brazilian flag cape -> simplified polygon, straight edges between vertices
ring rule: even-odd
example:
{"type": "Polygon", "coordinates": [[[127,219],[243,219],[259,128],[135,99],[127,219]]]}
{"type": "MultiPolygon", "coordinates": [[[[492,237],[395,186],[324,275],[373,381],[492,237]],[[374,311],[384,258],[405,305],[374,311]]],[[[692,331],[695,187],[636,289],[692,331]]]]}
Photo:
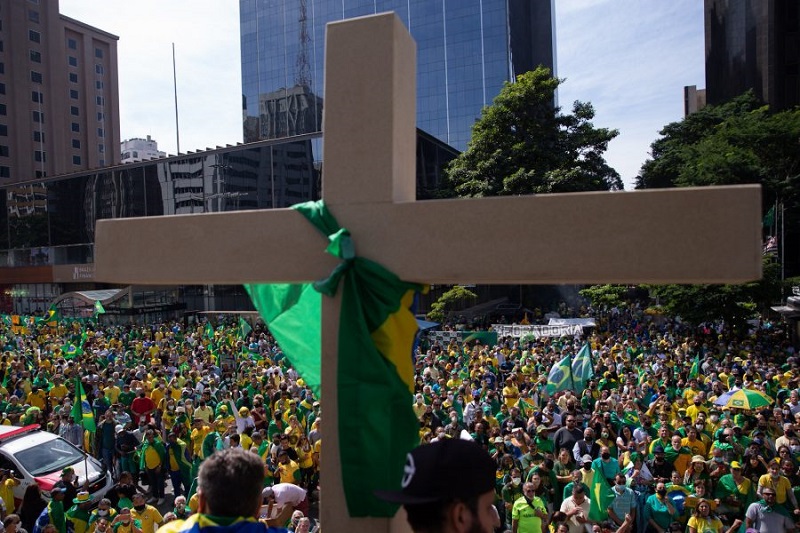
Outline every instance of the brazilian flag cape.
{"type": "Polygon", "coordinates": [[[412,309],[418,292],[425,289],[421,285],[405,282],[376,262],[356,256],[354,243],[347,229],[340,227],[323,202],[319,201],[293,206],[329,240],[326,252],[342,260],[327,279],[305,284],[270,284],[245,286],[253,302],[286,356],[317,397],[320,391],[321,333],[322,296],[334,296],[341,283],[342,290],[338,338],[338,429],[343,488],[350,517],[392,517],[399,506],[375,498],[374,490],[400,490],[407,453],[419,442],[419,423],[413,411],[414,370],[413,351],[418,326],[412,309]]]}

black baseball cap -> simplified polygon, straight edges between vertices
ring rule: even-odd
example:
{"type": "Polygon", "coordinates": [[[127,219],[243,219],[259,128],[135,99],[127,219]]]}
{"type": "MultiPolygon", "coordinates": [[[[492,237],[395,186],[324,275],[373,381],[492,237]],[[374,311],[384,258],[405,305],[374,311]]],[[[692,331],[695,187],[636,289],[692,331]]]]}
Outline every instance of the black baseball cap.
{"type": "Polygon", "coordinates": [[[458,500],[465,501],[495,489],[496,465],[486,450],[472,441],[457,439],[445,439],[434,443],[421,445],[410,452],[407,457],[402,484],[402,491],[375,491],[375,495],[382,500],[402,504],[423,504],[449,500],[458,500]]]}

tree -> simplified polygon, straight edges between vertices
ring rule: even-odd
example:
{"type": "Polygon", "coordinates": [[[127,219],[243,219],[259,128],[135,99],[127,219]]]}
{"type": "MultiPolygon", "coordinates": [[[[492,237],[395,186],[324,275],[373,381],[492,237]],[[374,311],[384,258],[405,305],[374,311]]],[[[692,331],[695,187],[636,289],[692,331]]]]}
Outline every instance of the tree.
{"type": "Polygon", "coordinates": [[[593,285],[580,290],[579,294],[583,297],[589,300],[593,308],[610,307],[615,307],[622,304],[629,290],[627,286],[606,284],[604,285],[593,285]]]}
{"type": "Polygon", "coordinates": [[[773,113],[750,91],[724,104],[707,107],[663,128],[660,133],[661,137],[651,144],[651,158],[642,165],[636,184],[636,189],[711,185],[762,184],[763,212],[767,212],[776,201],[781,203],[785,210],[786,271],[797,271],[800,266],[797,259],[800,248],[800,144],[800,108],[773,113]]]}
{"type": "Polygon", "coordinates": [[[575,101],[571,114],[560,114],[560,108],[553,105],[555,92],[562,80],[552,76],[548,68],[541,67],[518,76],[515,83],[506,83],[492,105],[484,108],[481,117],[472,128],[472,138],[466,150],[450,163],[447,169],[447,183],[455,195],[468,197],[610,190],[618,190],[624,188],[619,174],[607,164],[603,156],[610,141],[618,135],[618,131],[605,128],[595,128],[591,121],[595,117],[592,104],[575,101]]]}
{"type": "Polygon", "coordinates": [[[455,303],[459,302],[466,299],[476,299],[477,295],[463,286],[456,285],[441,295],[438,300],[431,305],[431,311],[426,315],[430,320],[438,322],[444,322],[455,303]]]}

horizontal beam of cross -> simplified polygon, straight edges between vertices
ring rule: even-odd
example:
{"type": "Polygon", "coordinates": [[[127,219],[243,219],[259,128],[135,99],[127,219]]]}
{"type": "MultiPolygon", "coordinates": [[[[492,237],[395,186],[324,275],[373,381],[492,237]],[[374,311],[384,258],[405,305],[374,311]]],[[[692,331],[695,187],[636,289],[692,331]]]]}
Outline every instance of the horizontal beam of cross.
{"type": "MultiPolygon", "coordinates": [[[[407,281],[435,283],[540,284],[577,283],[731,283],[757,279],[761,274],[759,221],[760,191],[757,185],[630,192],[559,194],[534,197],[510,197],[330,206],[333,213],[352,234],[358,255],[379,261],[407,281]]],[[[327,277],[336,261],[323,252],[327,242],[301,214],[289,209],[266,210],[98,221],[96,242],[97,280],[137,284],[235,284],[264,281],[281,282],[309,281],[327,277]]]]}

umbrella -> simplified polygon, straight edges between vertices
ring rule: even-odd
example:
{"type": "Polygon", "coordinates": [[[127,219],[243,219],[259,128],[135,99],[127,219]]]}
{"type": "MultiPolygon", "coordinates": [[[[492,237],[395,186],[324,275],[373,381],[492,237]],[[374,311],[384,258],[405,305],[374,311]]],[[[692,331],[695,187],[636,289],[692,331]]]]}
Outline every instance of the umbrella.
{"type": "Polygon", "coordinates": [[[741,389],[732,394],[725,405],[732,408],[736,408],[748,410],[753,410],[770,405],[774,401],[770,397],[759,391],[750,389],[741,389]]]}
{"type": "Polygon", "coordinates": [[[737,388],[732,388],[732,389],[722,394],[717,398],[715,399],[713,403],[718,406],[726,406],[728,401],[730,397],[741,389],[737,388]]]}

